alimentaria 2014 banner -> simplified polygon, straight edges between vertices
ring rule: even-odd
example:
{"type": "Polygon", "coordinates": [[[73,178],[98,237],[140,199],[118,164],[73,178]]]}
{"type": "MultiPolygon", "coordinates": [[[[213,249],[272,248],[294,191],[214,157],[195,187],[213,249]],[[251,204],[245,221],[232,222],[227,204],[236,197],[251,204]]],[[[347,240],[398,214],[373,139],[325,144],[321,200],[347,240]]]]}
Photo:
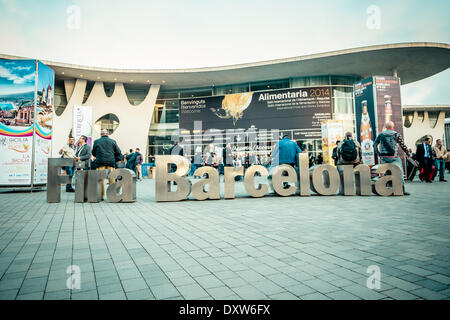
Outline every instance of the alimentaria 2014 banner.
{"type": "Polygon", "coordinates": [[[51,153],[51,145],[54,102],[54,70],[36,60],[14,60],[0,59],[0,186],[25,186],[45,184],[47,180],[47,160],[51,153]]]}
{"type": "Polygon", "coordinates": [[[308,87],[302,88],[240,93],[201,98],[190,98],[180,100],[179,115],[180,128],[192,132],[194,121],[202,121],[202,130],[215,129],[223,130],[230,129],[246,129],[250,128],[261,129],[297,129],[297,139],[321,139],[321,125],[322,121],[331,119],[331,87],[308,87]]]}

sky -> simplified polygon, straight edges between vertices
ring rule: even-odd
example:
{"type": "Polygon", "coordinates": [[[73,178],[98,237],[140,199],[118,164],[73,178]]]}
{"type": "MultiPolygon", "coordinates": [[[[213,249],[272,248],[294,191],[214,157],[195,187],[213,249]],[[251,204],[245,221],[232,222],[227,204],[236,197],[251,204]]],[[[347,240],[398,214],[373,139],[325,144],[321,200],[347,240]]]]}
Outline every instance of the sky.
{"type": "MultiPolygon", "coordinates": [[[[252,0],[185,0],[94,0],[0,0],[0,53],[32,58],[89,66],[121,68],[156,69],[190,68],[228,65],[284,58],[371,45],[405,42],[450,42],[450,0],[395,0],[316,0],[312,1],[294,0],[260,1],[252,0]]],[[[450,69],[426,79],[402,86],[402,104],[450,104],[450,69]]]]}
{"type": "Polygon", "coordinates": [[[16,94],[21,93],[34,92],[35,88],[35,67],[36,63],[32,60],[16,61],[12,61],[4,60],[0,62],[0,80],[1,94],[4,95],[16,94]]]}

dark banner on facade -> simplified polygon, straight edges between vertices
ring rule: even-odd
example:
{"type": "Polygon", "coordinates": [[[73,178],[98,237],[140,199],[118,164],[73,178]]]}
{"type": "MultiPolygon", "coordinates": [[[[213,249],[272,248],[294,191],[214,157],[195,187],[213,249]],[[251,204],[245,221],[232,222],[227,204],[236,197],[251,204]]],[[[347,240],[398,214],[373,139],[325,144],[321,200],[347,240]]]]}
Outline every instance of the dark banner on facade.
{"type": "MultiPolygon", "coordinates": [[[[363,162],[370,165],[374,164],[373,149],[373,142],[378,134],[383,131],[386,122],[393,121],[395,125],[395,130],[403,135],[403,124],[401,102],[400,82],[399,78],[390,76],[375,76],[360,81],[354,85],[355,103],[355,113],[358,136],[358,140],[361,144],[363,149],[363,162]]],[[[399,149],[399,156],[403,159],[403,152],[399,149]]]]}
{"type": "Polygon", "coordinates": [[[321,121],[331,119],[331,91],[329,87],[306,88],[257,92],[251,92],[203,98],[181,99],[179,107],[179,115],[180,129],[188,130],[192,133],[194,129],[194,121],[202,121],[202,130],[217,129],[221,130],[230,129],[247,129],[251,128],[260,129],[296,129],[296,135],[298,139],[321,139],[321,121]]]}
{"type": "Polygon", "coordinates": [[[373,91],[373,80],[371,76],[370,78],[364,79],[359,82],[354,84],[355,106],[356,132],[357,136],[362,148],[362,158],[364,164],[371,165],[375,165],[375,159],[373,145],[376,133],[376,128],[375,107],[373,91]]]}

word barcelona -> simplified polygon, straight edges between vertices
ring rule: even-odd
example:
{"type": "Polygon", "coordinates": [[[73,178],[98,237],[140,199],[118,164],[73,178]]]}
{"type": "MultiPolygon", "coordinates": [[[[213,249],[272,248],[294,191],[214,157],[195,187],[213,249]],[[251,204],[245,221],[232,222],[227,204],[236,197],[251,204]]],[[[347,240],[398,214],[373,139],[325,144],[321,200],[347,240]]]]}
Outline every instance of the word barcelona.
{"type": "MultiPolygon", "coordinates": [[[[293,167],[285,164],[274,167],[269,176],[269,171],[262,165],[252,165],[244,172],[244,167],[224,167],[224,199],[235,199],[235,178],[243,175],[245,190],[250,196],[256,198],[265,196],[269,192],[269,187],[280,196],[291,196],[297,194],[301,196],[310,196],[312,191],[320,195],[329,196],[337,194],[348,196],[353,196],[357,194],[361,196],[369,196],[373,193],[380,196],[404,196],[402,184],[401,170],[396,164],[383,164],[375,166],[371,169],[368,165],[361,164],[355,167],[351,165],[342,165],[337,168],[329,164],[319,165],[309,168],[307,154],[299,154],[299,164],[298,171],[293,167]],[[268,178],[268,184],[259,184],[255,187],[255,175],[268,178]],[[379,176],[376,181],[372,181],[372,173],[379,176]]],[[[185,200],[191,193],[196,200],[220,199],[220,181],[218,172],[214,167],[205,166],[197,169],[193,175],[203,179],[192,185],[190,180],[184,177],[190,170],[190,163],[185,157],[177,155],[156,156],[156,170],[155,174],[156,186],[155,197],[157,202],[185,200]],[[176,190],[171,190],[171,184],[176,185],[176,190]],[[173,165],[177,166],[174,173],[171,169],[173,165]]]]}

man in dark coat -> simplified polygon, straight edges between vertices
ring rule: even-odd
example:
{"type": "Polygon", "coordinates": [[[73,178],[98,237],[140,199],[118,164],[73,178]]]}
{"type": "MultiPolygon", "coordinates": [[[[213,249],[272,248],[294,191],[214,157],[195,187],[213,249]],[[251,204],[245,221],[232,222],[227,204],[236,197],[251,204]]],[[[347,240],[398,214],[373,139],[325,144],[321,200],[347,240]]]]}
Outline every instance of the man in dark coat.
{"type": "Polygon", "coordinates": [[[233,166],[233,156],[230,143],[228,143],[224,149],[223,147],[223,151],[222,156],[224,166],[233,166]]]}
{"type": "MultiPolygon", "coordinates": [[[[99,170],[114,170],[115,168],[116,160],[121,157],[121,151],[118,146],[115,140],[108,137],[108,132],[106,129],[102,129],[101,134],[101,138],[95,140],[93,145],[92,154],[95,158],[96,168],[99,170]]],[[[102,185],[102,201],[104,198],[104,182],[102,185]]],[[[109,184],[114,183],[113,179],[109,179],[109,184]]]]}
{"type": "Polygon", "coordinates": [[[87,171],[90,167],[91,155],[91,147],[86,143],[87,141],[87,137],[83,135],[82,135],[79,140],[77,148],[75,154],[75,159],[78,161],[84,161],[84,165],[83,169],[87,171]]]}
{"type": "Polygon", "coordinates": [[[127,154],[125,158],[126,158],[126,163],[125,167],[133,171],[136,171],[136,158],[137,154],[131,149],[130,148],[129,154],[127,154]]]}
{"type": "Polygon", "coordinates": [[[423,174],[418,176],[422,179],[429,183],[432,183],[432,180],[430,179],[430,175],[432,171],[432,157],[431,138],[427,137],[423,143],[418,145],[417,148],[416,155],[416,159],[419,163],[420,167],[423,168],[423,174]]]}

